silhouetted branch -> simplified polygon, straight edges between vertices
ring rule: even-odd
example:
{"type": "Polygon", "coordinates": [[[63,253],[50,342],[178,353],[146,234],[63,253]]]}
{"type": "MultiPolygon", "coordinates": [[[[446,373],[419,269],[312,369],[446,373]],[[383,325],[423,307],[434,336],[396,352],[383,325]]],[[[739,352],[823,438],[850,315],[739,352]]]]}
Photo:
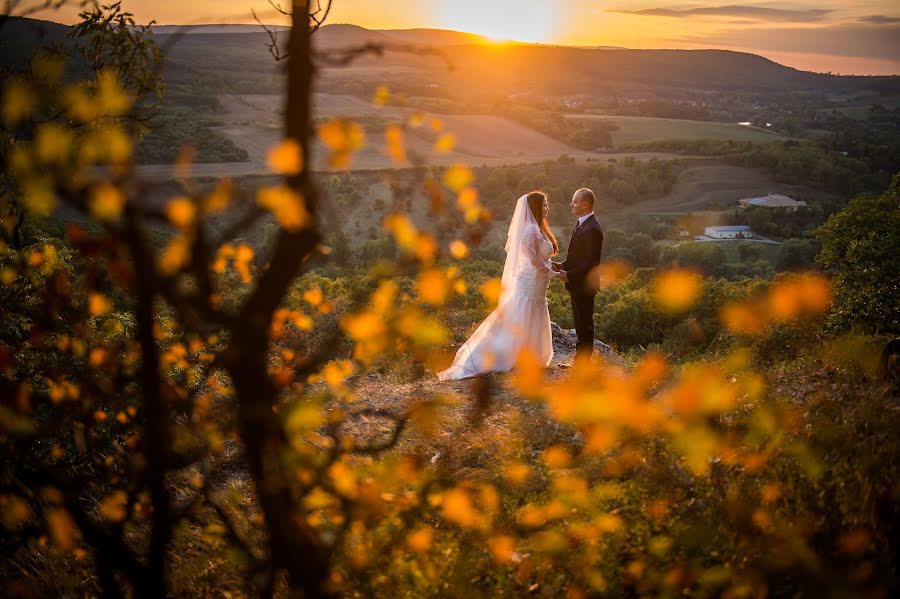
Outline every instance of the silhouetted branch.
{"type": "MultiPolygon", "coordinates": [[[[271,55],[277,62],[287,58],[287,54],[282,52],[278,45],[277,38],[274,30],[262,22],[257,15],[254,9],[250,9],[255,20],[267,34],[270,41],[266,45],[271,55]]],[[[287,14],[279,7],[277,7],[270,1],[274,8],[283,14],[287,14]]]]}
{"type": "Polygon", "coordinates": [[[311,28],[310,33],[311,34],[318,30],[326,21],[332,7],[332,0],[326,0],[326,5],[323,10],[321,0],[316,0],[316,9],[310,11],[310,18],[314,24],[311,28]]]}
{"type": "Polygon", "coordinates": [[[140,226],[140,215],[136,206],[131,204],[126,206],[125,217],[128,232],[127,241],[137,273],[137,302],[136,315],[141,355],[140,377],[143,400],[142,412],[145,419],[145,434],[144,445],[146,465],[146,473],[153,509],[152,520],[153,524],[147,558],[150,582],[149,592],[153,595],[162,596],[166,595],[165,572],[166,554],[172,531],[169,494],[165,484],[166,465],[166,454],[171,445],[168,421],[168,409],[163,400],[159,376],[160,366],[160,352],[154,333],[154,321],[153,302],[155,293],[154,278],[156,267],[152,252],[140,226]]]}
{"type": "Polygon", "coordinates": [[[395,447],[399,440],[409,421],[410,417],[409,413],[399,415],[384,409],[367,408],[352,413],[348,416],[356,417],[365,416],[390,420],[394,423],[394,428],[389,438],[383,442],[364,446],[355,446],[349,452],[362,455],[376,455],[395,447]]]}
{"type": "Polygon", "coordinates": [[[333,67],[341,67],[349,65],[353,61],[366,55],[383,56],[385,52],[395,52],[412,54],[422,56],[434,56],[442,58],[450,72],[455,68],[449,56],[441,49],[432,47],[407,44],[389,44],[377,42],[368,42],[357,46],[323,52],[315,52],[315,60],[326,66],[333,67]]]}

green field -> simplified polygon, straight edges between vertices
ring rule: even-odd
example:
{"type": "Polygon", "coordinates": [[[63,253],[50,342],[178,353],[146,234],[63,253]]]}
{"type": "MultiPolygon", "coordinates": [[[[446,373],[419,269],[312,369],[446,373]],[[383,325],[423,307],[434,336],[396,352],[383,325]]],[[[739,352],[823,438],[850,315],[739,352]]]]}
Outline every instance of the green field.
{"type": "Polygon", "coordinates": [[[601,119],[611,121],[618,125],[619,129],[612,132],[613,141],[616,147],[662,140],[680,140],[711,139],[762,142],[784,139],[781,135],[753,127],[749,127],[731,123],[712,122],[644,117],[605,115],[575,115],[568,118],[589,119],[601,119]]]}

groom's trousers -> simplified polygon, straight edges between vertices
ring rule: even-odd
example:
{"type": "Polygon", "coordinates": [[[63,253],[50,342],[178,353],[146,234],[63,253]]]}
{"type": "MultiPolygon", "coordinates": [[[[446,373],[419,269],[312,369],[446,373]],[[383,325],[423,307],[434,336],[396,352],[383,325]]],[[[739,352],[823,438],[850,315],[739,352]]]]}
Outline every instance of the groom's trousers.
{"type": "Polygon", "coordinates": [[[592,356],[594,341],[594,329],[593,318],[595,294],[575,291],[570,290],[570,295],[576,334],[576,355],[579,357],[588,357],[592,356]]]}

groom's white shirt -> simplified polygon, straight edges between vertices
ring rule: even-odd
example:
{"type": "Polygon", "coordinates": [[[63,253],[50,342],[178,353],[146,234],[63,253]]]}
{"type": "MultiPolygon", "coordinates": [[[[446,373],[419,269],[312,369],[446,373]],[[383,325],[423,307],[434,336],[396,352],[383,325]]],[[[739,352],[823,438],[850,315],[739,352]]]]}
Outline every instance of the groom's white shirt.
{"type": "Polygon", "coordinates": [[[589,218],[595,214],[592,210],[591,212],[583,216],[578,219],[577,227],[579,227],[589,218]]]}

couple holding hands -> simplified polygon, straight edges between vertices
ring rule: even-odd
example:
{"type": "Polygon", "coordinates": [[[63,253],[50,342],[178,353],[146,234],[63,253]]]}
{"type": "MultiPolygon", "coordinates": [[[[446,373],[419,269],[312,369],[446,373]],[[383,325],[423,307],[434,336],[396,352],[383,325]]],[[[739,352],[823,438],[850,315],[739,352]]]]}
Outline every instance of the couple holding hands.
{"type": "Polygon", "coordinates": [[[580,360],[591,355],[594,341],[593,308],[596,289],[589,281],[589,275],[600,262],[603,239],[603,232],[594,214],[595,195],[590,189],[582,188],[574,192],[570,205],[573,216],[578,219],[571,236],[565,261],[559,263],[552,260],[559,252],[559,245],[548,224],[549,201],[544,193],[536,191],[519,198],[510,224],[506,247],[506,258],[501,281],[501,292],[497,307],[479,326],[470,338],[460,347],[451,366],[437,375],[440,380],[457,380],[492,372],[511,371],[521,352],[529,352],[546,367],[554,357],[547,294],[550,278],[561,278],[569,292],[577,337],[576,356],[580,360]]]}

